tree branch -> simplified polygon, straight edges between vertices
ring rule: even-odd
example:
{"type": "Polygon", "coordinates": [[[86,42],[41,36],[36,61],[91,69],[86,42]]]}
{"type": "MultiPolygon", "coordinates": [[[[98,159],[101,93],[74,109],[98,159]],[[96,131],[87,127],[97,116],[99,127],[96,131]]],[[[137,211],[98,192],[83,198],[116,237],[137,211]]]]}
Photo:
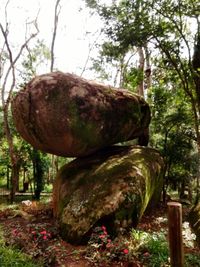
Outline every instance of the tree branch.
{"type": "Polygon", "coordinates": [[[60,0],[56,0],[55,8],[54,17],[54,27],[52,40],[51,47],[51,62],[50,71],[52,72],[54,68],[54,59],[55,61],[54,54],[54,49],[56,37],[57,31],[58,21],[61,8],[60,5],[60,0]]]}
{"type": "Polygon", "coordinates": [[[5,103],[5,90],[8,79],[8,77],[11,71],[12,71],[12,83],[9,92],[8,100],[7,100],[9,103],[9,99],[15,85],[16,78],[15,77],[15,65],[18,60],[20,57],[24,49],[32,39],[36,37],[39,31],[38,26],[37,28],[37,23],[35,20],[34,25],[36,29],[36,32],[30,35],[30,36],[21,46],[19,51],[14,59],[13,58],[13,53],[12,53],[8,39],[8,35],[7,28],[5,30],[0,22],[0,29],[4,38],[6,47],[9,55],[10,66],[9,66],[5,76],[4,79],[4,81],[2,87],[2,104],[4,107],[5,103]]]}
{"type": "MultiPolygon", "coordinates": [[[[82,76],[86,70],[88,62],[89,62],[90,56],[91,53],[94,47],[97,43],[98,40],[102,33],[102,31],[101,29],[98,35],[95,40],[94,40],[92,44],[89,44],[89,48],[87,57],[83,68],[80,75],[82,78],[82,76]]],[[[96,33],[97,32],[93,33],[96,34],[96,33]]]]}

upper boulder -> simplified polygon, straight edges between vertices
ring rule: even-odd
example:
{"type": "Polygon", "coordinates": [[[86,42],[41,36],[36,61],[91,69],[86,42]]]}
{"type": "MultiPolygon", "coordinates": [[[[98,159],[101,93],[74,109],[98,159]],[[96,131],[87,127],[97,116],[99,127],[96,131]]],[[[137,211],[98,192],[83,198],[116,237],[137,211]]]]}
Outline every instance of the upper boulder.
{"type": "Polygon", "coordinates": [[[143,98],[124,89],[117,89],[97,83],[87,81],[75,75],[61,72],[54,72],[35,77],[27,84],[24,89],[20,91],[12,101],[12,111],[15,125],[18,131],[24,139],[37,149],[56,155],[74,157],[85,156],[105,147],[116,143],[134,139],[139,137],[140,145],[147,145],[148,141],[148,126],[150,122],[150,110],[148,105],[143,98]]]}

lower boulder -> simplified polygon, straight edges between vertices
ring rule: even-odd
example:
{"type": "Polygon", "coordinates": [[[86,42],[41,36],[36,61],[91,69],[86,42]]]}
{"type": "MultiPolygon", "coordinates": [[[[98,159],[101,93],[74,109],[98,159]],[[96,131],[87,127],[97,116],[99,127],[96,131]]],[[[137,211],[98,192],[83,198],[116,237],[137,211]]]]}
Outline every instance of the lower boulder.
{"type": "Polygon", "coordinates": [[[132,226],[136,226],[147,206],[151,201],[155,202],[159,200],[162,188],[163,179],[162,172],[164,165],[163,160],[157,150],[146,147],[132,146],[130,147],[114,146],[108,148],[93,155],[77,159],[63,166],[58,173],[54,186],[53,200],[54,214],[58,219],[63,239],[74,244],[80,244],[86,238],[92,227],[102,223],[115,234],[122,228],[128,228],[132,226]]]}

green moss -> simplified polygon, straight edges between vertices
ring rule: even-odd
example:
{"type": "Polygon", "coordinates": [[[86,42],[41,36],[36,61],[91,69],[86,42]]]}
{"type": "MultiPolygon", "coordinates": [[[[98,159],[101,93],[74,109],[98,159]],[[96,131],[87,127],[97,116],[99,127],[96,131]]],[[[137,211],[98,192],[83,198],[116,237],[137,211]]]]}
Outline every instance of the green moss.
{"type": "Polygon", "coordinates": [[[113,214],[114,220],[121,221],[133,221],[134,225],[138,223],[156,189],[155,194],[159,195],[162,187],[157,187],[156,185],[162,177],[158,175],[163,166],[160,156],[155,150],[148,148],[142,148],[137,147],[131,148],[118,147],[115,152],[115,148],[110,148],[111,151],[105,151],[98,155],[93,155],[85,158],[77,159],[62,169],[57,178],[59,180],[61,179],[62,188],[66,188],[68,193],[60,200],[60,208],[63,209],[66,224],[70,224],[72,232],[82,231],[84,233],[81,229],[85,227],[85,232],[89,231],[90,227],[103,217],[113,214]]]}
{"type": "MultiPolygon", "coordinates": [[[[73,134],[77,139],[80,143],[80,149],[83,148],[85,149],[85,146],[93,148],[94,147],[98,145],[96,144],[104,144],[104,142],[102,138],[98,132],[98,127],[95,122],[94,120],[83,119],[82,116],[84,116],[84,113],[81,113],[80,108],[75,102],[71,102],[73,103],[68,103],[68,109],[69,113],[68,115],[70,122],[70,127],[73,134]]],[[[87,116],[89,115],[86,112],[87,116]]]]}

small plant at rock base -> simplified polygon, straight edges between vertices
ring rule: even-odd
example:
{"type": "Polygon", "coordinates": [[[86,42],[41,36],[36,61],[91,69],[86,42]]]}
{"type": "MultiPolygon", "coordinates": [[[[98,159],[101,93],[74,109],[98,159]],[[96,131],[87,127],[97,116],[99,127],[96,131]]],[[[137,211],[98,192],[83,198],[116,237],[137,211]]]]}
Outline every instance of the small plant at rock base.
{"type": "Polygon", "coordinates": [[[94,262],[110,261],[114,261],[116,260],[120,261],[122,260],[127,261],[130,255],[128,244],[125,239],[119,239],[117,238],[113,240],[111,240],[110,235],[109,235],[105,226],[100,226],[102,227],[97,227],[94,229],[89,241],[88,244],[86,252],[86,258],[94,262]]]}
{"type": "Polygon", "coordinates": [[[147,262],[149,267],[157,267],[166,266],[164,267],[170,266],[169,263],[169,254],[168,243],[167,243],[165,235],[162,233],[151,233],[151,235],[149,234],[146,241],[147,241],[144,247],[144,252],[141,256],[141,258],[144,263],[147,262]]]}

